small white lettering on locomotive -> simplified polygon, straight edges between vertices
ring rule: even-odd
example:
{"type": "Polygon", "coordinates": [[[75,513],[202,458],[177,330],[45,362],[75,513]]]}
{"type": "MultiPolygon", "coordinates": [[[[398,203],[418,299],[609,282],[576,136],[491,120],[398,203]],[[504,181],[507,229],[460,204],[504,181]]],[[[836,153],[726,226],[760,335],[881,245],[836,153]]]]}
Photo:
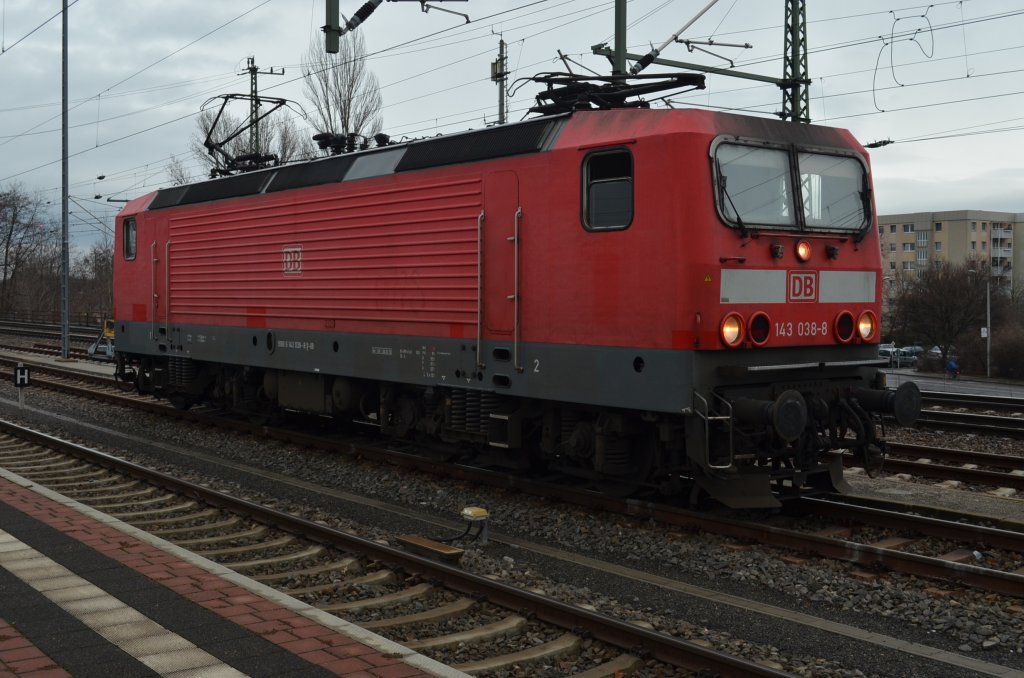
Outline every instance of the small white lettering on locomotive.
{"type": "Polygon", "coordinates": [[[285,246],[282,251],[283,273],[286,275],[301,275],[302,271],[302,245],[285,246]]]}
{"type": "Polygon", "coordinates": [[[819,321],[803,321],[795,322],[789,321],[775,322],[775,335],[778,337],[824,337],[828,336],[828,321],[823,320],[819,321]]]}
{"type": "Polygon", "coordinates": [[[422,346],[420,353],[422,357],[421,362],[421,370],[424,378],[436,378],[437,366],[437,352],[435,347],[422,346]]]}
{"type": "Polygon", "coordinates": [[[307,351],[311,351],[315,350],[315,342],[310,341],[288,340],[280,340],[276,343],[279,348],[300,350],[307,351]]]}
{"type": "Polygon", "coordinates": [[[388,347],[372,346],[371,349],[371,354],[376,355],[385,356],[389,356],[393,355],[393,347],[388,347]]]}
{"type": "Polygon", "coordinates": [[[813,302],[817,300],[818,292],[818,281],[817,272],[811,271],[788,271],[787,290],[787,302],[813,302]]]}

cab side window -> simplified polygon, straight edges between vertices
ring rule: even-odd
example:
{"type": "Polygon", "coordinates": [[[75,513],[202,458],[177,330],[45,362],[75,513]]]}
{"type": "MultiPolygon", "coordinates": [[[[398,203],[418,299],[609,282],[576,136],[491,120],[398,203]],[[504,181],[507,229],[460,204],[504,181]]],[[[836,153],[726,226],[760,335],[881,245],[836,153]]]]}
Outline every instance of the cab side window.
{"type": "Polygon", "coordinates": [[[127,217],[122,221],[123,251],[123,256],[125,260],[133,260],[136,258],[137,242],[136,221],[134,217],[127,217]]]}
{"type": "Polygon", "coordinates": [[[632,223],[634,208],[633,173],[633,163],[632,154],[627,149],[614,149],[593,152],[584,157],[582,171],[582,219],[584,227],[588,230],[619,230],[627,228],[632,223]]]}

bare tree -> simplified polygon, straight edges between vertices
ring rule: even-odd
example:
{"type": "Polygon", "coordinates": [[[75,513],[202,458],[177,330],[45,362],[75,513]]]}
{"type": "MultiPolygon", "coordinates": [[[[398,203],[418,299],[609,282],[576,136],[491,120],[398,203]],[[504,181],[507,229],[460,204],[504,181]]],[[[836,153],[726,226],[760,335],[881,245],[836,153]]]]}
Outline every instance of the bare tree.
{"type": "Polygon", "coordinates": [[[172,155],[168,163],[165,167],[165,171],[173,185],[183,185],[191,183],[192,179],[190,174],[180,156],[176,156],[172,155]]]}
{"type": "Polygon", "coordinates": [[[894,340],[907,338],[907,319],[905,315],[906,306],[898,303],[916,279],[901,270],[894,270],[891,275],[883,277],[883,315],[882,322],[883,336],[894,340]]]}
{"type": "Polygon", "coordinates": [[[0,190],[0,312],[9,313],[16,308],[21,289],[20,278],[28,261],[38,252],[52,234],[52,230],[42,223],[43,204],[41,199],[30,194],[20,184],[12,184],[0,190]]]}
{"type": "Polygon", "coordinates": [[[9,281],[12,291],[10,310],[20,313],[27,313],[29,318],[41,318],[51,320],[59,317],[61,297],[61,243],[59,222],[52,221],[38,224],[34,228],[39,232],[31,237],[31,245],[24,248],[14,278],[9,281]]]}
{"type": "Polygon", "coordinates": [[[100,321],[104,318],[109,317],[113,309],[112,293],[113,289],[113,262],[114,246],[113,239],[108,235],[102,239],[93,243],[89,250],[80,256],[73,262],[70,273],[72,281],[71,288],[72,292],[71,307],[80,314],[97,313],[103,317],[89,319],[100,321]]]}
{"type": "Polygon", "coordinates": [[[292,161],[309,159],[318,156],[318,150],[312,140],[312,136],[307,129],[300,129],[294,118],[289,117],[286,113],[278,116],[276,121],[272,123],[276,129],[276,141],[274,148],[276,154],[282,163],[292,161]]]}
{"type": "Polygon", "coordinates": [[[380,132],[383,123],[381,114],[382,100],[378,79],[366,66],[366,49],[361,32],[353,31],[341,37],[339,50],[335,55],[324,52],[320,38],[314,36],[307,49],[303,67],[304,91],[313,109],[312,122],[317,131],[342,135],[352,133],[368,138],[380,132]]]}
{"type": "MultiPolygon", "coordinates": [[[[982,259],[957,265],[946,262],[935,262],[921,270],[917,279],[910,279],[906,289],[896,300],[897,314],[904,320],[907,332],[914,336],[940,348],[944,365],[951,348],[971,339],[986,322],[986,284],[990,269],[982,259]]],[[[1009,300],[1002,294],[991,294],[993,326],[995,327],[1005,315],[1009,300]]]]}

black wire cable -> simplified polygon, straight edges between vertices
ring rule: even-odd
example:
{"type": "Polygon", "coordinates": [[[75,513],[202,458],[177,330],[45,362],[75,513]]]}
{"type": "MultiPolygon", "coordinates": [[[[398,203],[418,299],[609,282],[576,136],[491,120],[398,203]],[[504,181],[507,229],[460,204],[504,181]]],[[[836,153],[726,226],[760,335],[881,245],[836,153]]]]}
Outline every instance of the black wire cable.
{"type": "MultiPolygon", "coordinates": [[[[401,43],[379,51],[367,56],[366,58],[373,56],[378,56],[390,50],[397,49],[402,46],[414,44],[420,41],[429,39],[431,37],[435,36],[454,30],[455,27],[451,27],[434,33],[401,43]]],[[[122,140],[131,136],[152,130],[170,123],[163,123],[159,125],[154,126],[141,131],[134,134],[119,138],[103,144],[101,145],[106,145],[110,143],[114,143],[118,141],[122,140]]],[[[496,13],[483,18],[477,21],[482,21],[503,14],[505,14],[523,9],[525,9],[521,7],[496,13]]],[[[848,46],[852,46],[856,44],[864,44],[863,42],[861,43],[851,43],[848,45],[846,43],[842,43],[828,47],[827,49],[837,49],[843,46],[848,46]]],[[[535,5],[541,4],[550,0],[540,0],[524,7],[529,7],[535,5]]],[[[1011,16],[1015,13],[1009,13],[1002,15],[993,15],[997,18],[1001,18],[1007,16],[1011,16]]],[[[736,107],[731,110],[755,110],[753,109],[746,109],[742,107],[736,107]]],[[[844,17],[834,18],[821,21],[832,21],[837,20],[844,17]]],[[[844,94],[840,94],[830,95],[830,98],[836,96],[841,96],[844,94]]],[[[866,16],[864,15],[848,15],[853,17],[866,16]]],[[[953,25],[960,25],[964,24],[964,22],[958,22],[953,25]]],[[[972,20],[972,21],[967,23],[975,23],[973,22],[982,20],[983,19],[972,20]]],[[[182,118],[179,118],[169,122],[175,122],[182,118]]],[[[956,4],[954,3],[938,3],[941,4],[956,4]]],[[[459,122],[451,123],[449,124],[459,124],[459,122]]],[[[843,116],[846,117],[857,117],[855,116],[843,116]]],[[[877,40],[877,38],[873,38],[872,40],[877,40]]],[[[470,118],[469,122],[473,122],[470,118]]],[[[867,13],[870,14],[877,14],[875,13],[867,13]]],[[[763,112],[761,111],[755,111],[756,112],[763,112]]],[[[294,79],[298,81],[298,78],[294,79]]],[[[934,104],[937,105],[942,105],[940,104],[934,104]]],[[[899,110],[904,110],[902,109],[896,109],[899,110]]],[[[11,175],[14,176],[19,176],[17,175],[11,175]]],[[[942,28],[941,26],[937,28],[942,28]]],[[[974,77],[979,77],[978,75],[974,77]]],[[[278,84],[274,86],[279,86],[278,84]]],[[[825,48],[821,48],[824,50],[825,48]]],[[[465,83],[468,85],[469,83],[465,83]]],[[[464,122],[466,121],[459,121],[464,122]]]]}
{"type": "MultiPolygon", "coordinates": [[[[267,4],[273,0],[264,0],[264,1],[187,44],[126,77],[90,98],[85,100],[71,108],[69,112],[76,109],[85,103],[103,95],[112,89],[135,77],[193,45],[225,27],[267,4]]],[[[0,144],[2,146],[50,121],[60,118],[62,114],[58,114],[36,124],[21,134],[12,136],[0,144]]]]}
{"type": "Polygon", "coordinates": [[[444,538],[430,538],[434,541],[444,543],[449,543],[460,540],[466,537],[469,533],[473,525],[473,522],[467,522],[465,531],[461,534],[456,536],[444,538]]]}
{"type": "MultiPolygon", "coordinates": [[[[13,43],[8,47],[0,51],[0,56],[7,53],[18,44],[26,39],[49,23],[51,21],[62,14],[63,9],[49,18],[13,43]]],[[[72,0],[67,6],[68,10],[80,0],[72,0]]]]}

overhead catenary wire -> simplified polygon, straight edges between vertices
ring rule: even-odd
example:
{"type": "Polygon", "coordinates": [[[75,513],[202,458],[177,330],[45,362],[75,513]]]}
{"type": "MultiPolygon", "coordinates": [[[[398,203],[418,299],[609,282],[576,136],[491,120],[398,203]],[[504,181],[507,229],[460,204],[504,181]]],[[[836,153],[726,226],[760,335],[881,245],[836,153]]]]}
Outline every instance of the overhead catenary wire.
{"type": "MultiPolygon", "coordinates": [[[[122,79],[93,96],[83,100],[70,110],[72,110],[95,98],[104,94],[148,70],[215,33],[271,2],[273,0],[262,0],[264,1],[185,45],[162,57],[122,79]]],[[[60,117],[59,114],[40,122],[27,130],[29,132],[44,124],[60,117]]],[[[2,146],[21,135],[15,135],[0,144],[2,146]]]]}
{"type": "MultiPolygon", "coordinates": [[[[69,157],[74,157],[95,149],[110,145],[141,134],[146,133],[192,116],[194,114],[190,114],[185,116],[181,116],[168,121],[163,122],[138,131],[109,140],[92,148],[77,152],[69,157]]],[[[394,49],[414,43],[423,38],[434,36],[444,33],[449,32],[458,27],[449,27],[430,34],[410,40],[404,41],[378,51],[370,55],[366,55],[366,58],[394,49]]],[[[519,11],[531,7],[544,4],[552,0],[536,0],[524,6],[508,10],[503,10],[480,18],[479,21],[485,21],[492,18],[510,13],[519,11]]],[[[56,163],[61,161],[56,160],[37,165],[29,169],[0,178],[0,182],[21,176],[56,163]]],[[[2,145],[21,135],[13,135],[1,144],[2,145]]],[[[266,0],[254,8],[255,9],[271,1],[266,0]]],[[[129,80],[133,75],[118,82],[119,84],[129,80]]],[[[82,101],[83,103],[91,100],[96,97],[91,97],[82,101]]],[[[226,22],[215,30],[227,25],[232,22],[226,22]]],[[[302,78],[295,78],[287,82],[293,82],[302,78]]],[[[281,83],[274,86],[279,87],[286,83],[281,83]]],[[[194,44],[197,40],[189,44],[194,44]]],[[[571,4],[569,3],[559,3],[562,4],[571,4]]],[[[274,88],[268,87],[267,90],[274,88]]],[[[612,3],[605,3],[610,5],[612,3]]],[[[34,127],[29,130],[36,128],[34,127]]]]}
{"type": "MultiPolygon", "coordinates": [[[[470,118],[471,112],[464,116],[457,113],[448,117],[451,121],[451,128],[452,128],[460,124],[469,123],[480,120],[478,119],[470,118]]],[[[401,101],[395,101],[388,104],[389,108],[396,108],[402,104],[412,101],[422,100],[424,98],[430,95],[420,95],[418,96],[410,97],[406,98],[401,101]]],[[[830,94],[834,93],[839,96],[843,95],[845,92],[834,90],[830,86],[830,94]]],[[[444,31],[437,32],[446,34],[437,37],[442,38],[448,35],[455,35],[455,32],[449,33],[447,29],[444,31]]],[[[405,124],[405,128],[417,129],[415,123],[405,124]]],[[[376,56],[383,57],[387,56],[389,57],[395,55],[392,53],[385,54],[375,53],[376,56]]],[[[407,51],[411,52],[412,50],[403,47],[403,51],[407,51]]],[[[145,131],[157,128],[155,127],[147,127],[147,130],[142,130],[145,131]]],[[[742,110],[742,107],[733,107],[738,110],[742,110]]],[[[461,35],[469,35],[469,33],[458,33],[461,35]]],[[[953,4],[951,3],[938,3],[939,5],[946,4],[953,4]]],[[[468,86],[471,83],[463,83],[468,86]]],[[[388,86],[394,83],[390,83],[384,86],[388,86]]],[[[483,38],[480,36],[474,39],[483,38]]],[[[429,72],[425,69],[424,73],[429,72]]],[[[415,132],[405,132],[408,133],[417,133],[415,132]]],[[[562,3],[563,6],[568,3],[562,3]]],[[[534,3],[539,5],[541,3],[534,3]]],[[[725,35],[724,33],[718,35],[725,35]]],[[[482,81],[486,79],[481,79],[482,81]]]]}
{"type": "MultiPolygon", "coordinates": [[[[13,48],[61,15],[63,10],[57,12],[10,45],[0,49],[0,57],[13,49],[13,48]]],[[[67,6],[69,9],[76,4],[80,0],[71,0],[67,6]]],[[[4,5],[4,32],[6,27],[6,2],[4,5]]]]}

